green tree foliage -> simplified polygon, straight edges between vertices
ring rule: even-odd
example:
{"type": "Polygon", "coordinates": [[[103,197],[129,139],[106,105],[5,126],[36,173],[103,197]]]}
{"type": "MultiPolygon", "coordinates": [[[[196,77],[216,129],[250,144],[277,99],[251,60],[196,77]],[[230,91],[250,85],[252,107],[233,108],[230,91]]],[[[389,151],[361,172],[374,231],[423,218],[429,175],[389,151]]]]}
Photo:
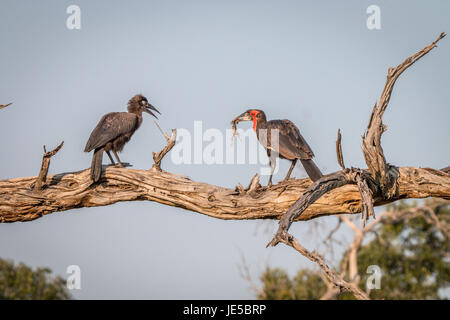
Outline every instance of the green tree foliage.
{"type": "MultiPolygon", "coordinates": [[[[370,290],[370,299],[442,299],[442,289],[449,289],[450,281],[450,261],[449,257],[450,243],[446,237],[430,220],[425,219],[423,213],[404,219],[397,219],[389,218],[381,221],[375,229],[376,235],[368,237],[358,251],[358,272],[361,278],[359,284],[362,290],[366,290],[365,286],[367,279],[370,275],[366,273],[368,266],[373,265],[379,266],[383,273],[381,280],[381,288],[370,290]]],[[[258,295],[258,299],[319,299],[326,291],[326,286],[317,273],[306,269],[300,270],[293,279],[285,271],[277,268],[267,268],[260,278],[262,283],[262,292],[258,295]]],[[[433,209],[434,213],[444,225],[448,225],[450,210],[449,205],[435,205],[431,200],[424,203],[433,209]]],[[[417,204],[409,205],[403,202],[386,207],[389,210],[402,210],[415,207],[417,204]]],[[[354,299],[353,295],[348,293],[341,293],[337,299],[354,299]]]]}
{"type": "MultiPolygon", "coordinates": [[[[448,256],[450,249],[450,244],[448,240],[434,225],[427,222],[422,214],[408,219],[397,220],[389,219],[380,225],[378,231],[379,235],[358,251],[358,267],[362,282],[364,285],[368,276],[365,271],[370,264],[377,264],[383,271],[382,286],[381,290],[373,290],[370,298],[379,299],[440,299],[439,290],[448,288],[450,284],[450,260],[448,256]]],[[[439,219],[443,221],[447,220],[450,213],[450,206],[436,206],[434,212],[439,219]]],[[[389,210],[399,210],[407,207],[403,202],[393,207],[389,210]]]]}
{"type": "Polygon", "coordinates": [[[54,277],[51,276],[51,270],[47,268],[38,268],[34,270],[22,263],[15,265],[13,261],[2,259],[0,257],[0,299],[31,300],[63,300],[72,298],[66,288],[66,284],[65,280],[58,276],[54,277]]]}
{"type": "Polygon", "coordinates": [[[309,299],[307,300],[317,299],[326,292],[326,286],[317,272],[305,269],[300,270],[292,280],[284,270],[277,268],[267,268],[260,278],[263,284],[262,292],[258,296],[259,299],[274,300],[292,300],[309,299]]]}

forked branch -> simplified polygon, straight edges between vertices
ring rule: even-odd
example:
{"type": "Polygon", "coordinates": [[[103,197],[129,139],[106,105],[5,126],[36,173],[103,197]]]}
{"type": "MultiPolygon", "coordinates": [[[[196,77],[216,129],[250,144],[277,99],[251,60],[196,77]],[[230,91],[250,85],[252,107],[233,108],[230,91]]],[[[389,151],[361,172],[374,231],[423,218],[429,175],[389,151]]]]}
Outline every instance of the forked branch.
{"type": "MultiPolygon", "coordinates": [[[[285,241],[288,230],[293,221],[297,218],[312,204],[323,195],[330,191],[348,184],[357,184],[361,193],[363,202],[366,201],[362,208],[366,214],[373,215],[373,204],[372,195],[384,200],[388,200],[399,193],[398,184],[399,172],[397,168],[391,166],[387,167],[380,141],[381,135],[386,129],[382,122],[382,116],[387,107],[395,81],[400,75],[406,69],[435,47],[437,42],[445,37],[445,33],[441,33],[437,40],[405,60],[405,61],[394,69],[390,68],[388,73],[388,77],[381,97],[379,103],[375,105],[371,114],[367,131],[363,139],[363,151],[371,176],[367,175],[367,171],[359,169],[345,169],[323,177],[310,186],[306,192],[292,205],[280,221],[279,228],[274,238],[268,245],[274,246],[282,240],[285,241]],[[390,191],[395,184],[395,192],[390,191]]],[[[338,157],[338,161],[341,162],[342,157],[340,145],[340,135],[338,131],[337,151],[338,157]]]]}
{"type": "Polygon", "coordinates": [[[283,243],[291,247],[311,261],[316,263],[321,269],[325,275],[327,279],[337,287],[339,291],[350,292],[358,299],[363,300],[369,300],[368,295],[364,292],[357,286],[350,282],[345,281],[342,276],[338,274],[331,268],[326,264],[322,256],[316,252],[311,252],[304,248],[291,234],[288,237],[282,240],[283,243]]]}
{"type": "Polygon", "coordinates": [[[408,58],[405,61],[394,68],[389,68],[386,82],[379,101],[375,105],[371,114],[366,132],[363,137],[362,148],[365,160],[369,170],[374,178],[377,182],[385,198],[389,198],[395,195],[397,191],[396,181],[397,177],[397,170],[391,170],[391,166],[387,165],[381,144],[381,136],[387,129],[382,120],[383,115],[389,103],[394,86],[397,80],[402,73],[434,48],[436,47],[437,42],[444,38],[446,35],[443,31],[434,42],[424,48],[408,58]]]}
{"type": "Polygon", "coordinates": [[[161,162],[165,155],[172,149],[175,144],[176,140],[176,129],[172,129],[172,133],[170,137],[164,132],[163,131],[156,121],[155,122],[155,123],[167,141],[167,145],[159,152],[158,153],[152,152],[154,163],[152,167],[152,169],[157,171],[161,171],[161,162]]]}
{"type": "Polygon", "coordinates": [[[50,160],[62,147],[64,143],[64,141],[62,141],[60,145],[59,145],[53,150],[49,152],[47,152],[45,144],[43,147],[44,151],[44,153],[40,171],[34,185],[34,190],[41,190],[45,184],[47,179],[47,176],[50,164],[50,160]]]}
{"type": "MultiPolygon", "coordinates": [[[[446,36],[442,32],[439,37],[433,42],[407,59],[395,68],[389,68],[386,83],[380,99],[375,105],[372,111],[366,133],[363,135],[362,149],[369,171],[358,169],[345,169],[342,153],[341,142],[341,135],[339,130],[336,145],[337,158],[342,170],[323,177],[310,186],[307,190],[289,209],[280,221],[278,229],[274,237],[266,246],[275,246],[281,242],[291,246],[311,260],[310,256],[303,250],[299,250],[293,245],[296,241],[288,231],[293,221],[297,219],[315,202],[327,193],[331,191],[349,184],[356,184],[359,190],[362,204],[363,228],[369,215],[375,218],[373,206],[375,197],[380,201],[388,201],[399,196],[400,191],[399,184],[400,178],[399,168],[387,164],[381,145],[381,136],[387,127],[382,123],[382,117],[388,105],[394,85],[399,76],[409,67],[434,48],[437,42],[446,36]]],[[[340,286],[339,279],[329,278],[336,286],[340,286]]],[[[325,273],[329,272],[322,266],[320,261],[316,261],[325,273]]]]}

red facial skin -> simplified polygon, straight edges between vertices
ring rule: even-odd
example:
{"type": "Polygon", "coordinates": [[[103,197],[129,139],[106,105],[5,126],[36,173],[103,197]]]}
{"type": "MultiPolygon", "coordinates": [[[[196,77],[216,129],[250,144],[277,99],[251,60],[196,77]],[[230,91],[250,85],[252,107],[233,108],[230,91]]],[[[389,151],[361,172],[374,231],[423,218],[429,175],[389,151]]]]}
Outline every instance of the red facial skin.
{"type": "Polygon", "coordinates": [[[259,112],[260,111],[252,110],[250,113],[250,114],[253,118],[253,130],[256,131],[256,129],[257,121],[256,116],[259,112]]]}

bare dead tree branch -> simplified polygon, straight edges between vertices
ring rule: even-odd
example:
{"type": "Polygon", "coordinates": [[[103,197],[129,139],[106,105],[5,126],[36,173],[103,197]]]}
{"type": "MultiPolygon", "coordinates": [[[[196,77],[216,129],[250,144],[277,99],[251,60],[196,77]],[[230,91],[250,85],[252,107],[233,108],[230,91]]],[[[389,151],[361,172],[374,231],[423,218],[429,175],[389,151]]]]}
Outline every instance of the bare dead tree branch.
{"type": "Polygon", "coordinates": [[[325,242],[331,241],[334,235],[339,229],[341,227],[342,221],[340,218],[341,216],[340,214],[338,217],[336,226],[331,230],[327,236],[324,241],[325,242]]]}
{"type": "Polygon", "coordinates": [[[6,108],[7,107],[11,105],[12,103],[12,102],[5,105],[0,105],[0,109],[6,108]]]}
{"type": "Polygon", "coordinates": [[[343,157],[341,142],[341,132],[339,128],[338,130],[338,134],[336,144],[336,150],[338,162],[342,169],[343,170],[345,170],[345,167],[343,157]]]}
{"type": "Polygon", "coordinates": [[[362,209],[363,227],[364,227],[369,216],[375,218],[375,214],[373,206],[373,196],[372,198],[373,193],[371,189],[369,187],[367,183],[367,180],[362,178],[360,174],[359,173],[356,177],[356,181],[361,195],[362,203],[362,209]]]}
{"type": "MultiPolygon", "coordinates": [[[[388,105],[394,85],[399,76],[409,67],[434,48],[437,42],[446,36],[442,32],[439,37],[433,42],[407,59],[395,68],[389,68],[386,83],[380,99],[373,109],[366,132],[363,137],[362,150],[368,167],[368,171],[353,168],[346,170],[343,162],[340,131],[338,131],[338,138],[336,143],[337,159],[343,170],[323,177],[310,186],[306,192],[292,205],[280,221],[278,230],[267,246],[275,246],[281,242],[290,246],[293,238],[288,232],[292,222],[300,216],[311,205],[328,192],[349,184],[356,184],[359,188],[362,204],[363,228],[369,215],[375,218],[373,206],[375,196],[380,201],[388,201],[393,198],[397,198],[399,193],[399,169],[386,163],[385,157],[381,145],[381,136],[387,127],[382,123],[382,117],[388,105]]],[[[296,250],[304,255],[311,260],[302,250],[296,250]]],[[[350,253],[355,254],[354,250],[350,253]]],[[[333,281],[332,277],[328,278],[333,281]]]]}
{"type": "Polygon", "coordinates": [[[287,232],[293,221],[299,218],[302,213],[318,199],[327,193],[340,187],[350,184],[356,185],[358,177],[364,175],[366,180],[371,180],[370,174],[366,171],[352,168],[353,169],[347,169],[327,175],[318,180],[307,189],[300,198],[289,209],[280,221],[278,230],[274,238],[267,246],[274,246],[287,237],[287,232]]]}
{"type": "Polygon", "coordinates": [[[358,169],[347,169],[327,175],[317,181],[312,185],[308,189],[286,213],[280,221],[279,228],[274,238],[268,245],[274,246],[287,236],[287,232],[292,222],[302,214],[309,206],[326,193],[330,191],[348,184],[359,184],[363,197],[363,201],[366,201],[365,208],[363,204],[363,211],[373,214],[373,207],[371,199],[372,195],[377,196],[386,201],[393,197],[399,193],[398,187],[399,173],[398,168],[392,167],[386,168],[386,162],[381,147],[380,138],[385,129],[381,119],[388,104],[392,90],[396,80],[401,74],[406,69],[436,46],[436,43],[446,35],[442,32],[437,40],[407,59],[401,64],[394,69],[390,68],[388,74],[388,78],[379,103],[375,105],[371,115],[367,131],[363,139],[363,152],[372,177],[362,170],[358,169]],[[391,191],[394,184],[396,185],[395,192],[391,191]],[[386,178],[388,174],[390,178],[386,178]]]}
{"type": "Polygon", "coordinates": [[[166,139],[167,140],[167,144],[161,151],[157,153],[153,152],[154,166],[153,164],[152,169],[157,171],[161,171],[161,162],[165,155],[172,149],[175,144],[176,140],[176,129],[172,129],[172,133],[170,137],[165,133],[162,130],[156,121],[155,123],[160,130],[163,135],[166,139]]]}
{"type": "MultiPolygon", "coordinates": [[[[425,219],[428,224],[432,225],[444,235],[448,239],[450,235],[449,228],[444,221],[439,219],[435,213],[435,209],[439,206],[446,206],[450,204],[449,200],[439,200],[435,199],[432,205],[422,205],[419,207],[414,207],[397,210],[386,210],[380,213],[376,219],[372,220],[370,224],[362,228],[358,226],[345,215],[340,215],[338,220],[343,222],[355,233],[352,241],[348,246],[343,255],[340,277],[345,280],[348,271],[349,282],[356,286],[359,286],[360,278],[358,271],[358,263],[357,258],[359,250],[365,237],[370,233],[374,231],[375,227],[381,223],[388,223],[408,220],[417,217],[421,217],[425,219]]],[[[321,300],[336,299],[338,294],[340,293],[336,285],[324,276],[321,278],[327,286],[327,292],[320,298],[321,300]]],[[[369,289],[366,292],[367,295],[371,294],[369,289]]]]}
{"type": "Polygon", "coordinates": [[[374,107],[368,125],[367,130],[363,137],[362,146],[364,157],[369,170],[377,183],[378,181],[382,193],[385,198],[389,198],[395,195],[396,191],[396,170],[391,170],[391,166],[387,165],[381,144],[381,135],[386,131],[386,127],[382,121],[382,117],[389,103],[392,91],[396,81],[403,72],[412,65],[429,52],[436,47],[436,43],[447,35],[442,32],[437,39],[429,45],[408,58],[401,64],[394,68],[389,68],[386,83],[379,101],[374,107]]]}
{"type": "Polygon", "coordinates": [[[449,204],[449,200],[440,200],[442,201],[437,201],[433,207],[425,205],[415,208],[407,208],[398,212],[393,212],[395,213],[386,216],[391,218],[396,221],[407,219],[411,219],[419,216],[424,218],[428,224],[432,225],[438,230],[448,239],[450,239],[450,228],[446,222],[439,219],[434,211],[437,206],[444,206],[449,204]]]}
{"type": "MultiPolygon", "coordinates": [[[[308,179],[292,179],[272,186],[260,188],[254,196],[246,192],[241,194],[234,189],[193,181],[185,176],[162,171],[150,170],[125,169],[108,166],[105,170],[101,184],[92,185],[89,169],[77,172],[70,172],[47,176],[47,185],[37,195],[30,187],[37,177],[19,178],[0,180],[0,222],[30,221],[51,213],[84,207],[105,206],[124,201],[152,201],[171,206],[179,207],[215,218],[230,220],[263,219],[280,219],[298,199],[299,195],[307,193],[312,181],[308,179]]],[[[427,168],[404,167],[399,169],[399,196],[388,201],[374,197],[374,206],[384,205],[399,199],[437,197],[450,199],[450,174],[427,168]]],[[[361,212],[361,198],[357,185],[344,185],[343,187],[326,192],[320,199],[308,207],[302,214],[297,216],[294,220],[308,220],[330,215],[361,212]]]]}
{"type": "MultiPolygon", "coordinates": [[[[106,167],[104,181],[100,184],[92,185],[88,170],[51,175],[46,180],[47,185],[37,195],[30,187],[37,177],[0,180],[0,222],[29,221],[54,212],[59,212],[81,207],[104,206],[123,201],[153,201],[168,205],[179,207],[220,219],[280,219],[297,200],[297,211],[292,208],[285,217],[284,225],[299,220],[307,220],[328,215],[347,213],[359,213],[362,209],[361,197],[356,180],[356,173],[360,173],[367,182],[368,186],[373,193],[373,206],[379,206],[399,199],[410,198],[439,197],[450,199],[450,174],[442,171],[425,168],[402,167],[398,169],[398,193],[389,199],[379,197],[376,184],[371,183],[371,175],[369,171],[356,169],[347,169],[327,176],[312,185],[309,179],[289,180],[270,187],[260,187],[255,176],[247,191],[242,187],[243,192],[191,180],[185,176],[159,171],[157,164],[154,170],[141,170],[106,167]],[[302,199],[308,200],[300,205],[302,199]],[[298,196],[305,194],[300,200],[298,196]]],[[[170,150],[170,140],[168,146],[159,153],[154,155],[155,164],[159,163],[170,150]]],[[[173,131],[171,138],[175,139],[173,131]]]]}
{"type": "Polygon", "coordinates": [[[238,270],[240,274],[241,277],[249,283],[250,287],[250,288],[256,295],[260,296],[264,299],[266,298],[266,294],[265,291],[260,288],[253,280],[250,272],[250,268],[246,261],[244,254],[241,251],[241,264],[238,264],[238,270]]]}
{"type": "Polygon", "coordinates": [[[323,273],[324,272],[319,272],[319,274],[321,277],[322,281],[326,284],[327,288],[327,291],[321,296],[319,300],[336,300],[337,296],[340,292],[340,289],[334,285],[334,283],[328,280],[323,273]]]}
{"type": "Polygon", "coordinates": [[[346,281],[332,269],[326,264],[322,256],[316,252],[311,252],[302,246],[300,244],[291,234],[288,238],[282,240],[284,244],[288,245],[307,258],[318,265],[324,273],[327,279],[335,285],[341,291],[350,292],[355,295],[356,298],[363,300],[370,300],[366,293],[353,284],[346,281]]]}
{"type": "Polygon", "coordinates": [[[64,141],[62,141],[60,145],[59,145],[53,150],[49,152],[46,151],[46,147],[45,145],[43,146],[44,152],[40,171],[34,185],[34,190],[41,190],[45,184],[46,182],[48,172],[50,163],[50,159],[61,149],[64,143],[64,141]]]}

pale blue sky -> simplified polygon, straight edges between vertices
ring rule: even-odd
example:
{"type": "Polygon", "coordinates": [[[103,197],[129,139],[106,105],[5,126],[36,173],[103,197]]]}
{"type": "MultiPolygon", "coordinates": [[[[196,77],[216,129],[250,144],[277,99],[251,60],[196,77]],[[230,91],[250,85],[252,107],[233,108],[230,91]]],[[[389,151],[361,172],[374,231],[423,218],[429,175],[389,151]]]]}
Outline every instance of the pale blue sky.
{"type": "MultiPolygon", "coordinates": [[[[43,145],[52,148],[64,139],[65,145],[52,161],[50,173],[80,170],[90,166],[91,155],[83,152],[87,137],[102,115],[111,111],[124,111],[129,97],[141,92],[161,111],[160,124],[165,130],[183,127],[191,130],[195,120],[203,120],[203,128],[227,129],[231,119],[250,107],[264,108],[269,119],[289,118],[298,126],[316,154],[316,163],[325,173],[337,170],[335,143],[337,128],[342,129],[344,158],[348,166],[365,167],[360,145],[371,109],[381,92],[388,69],[431,42],[443,31],[450,32],[450,3],[446,1],[206,1],[33,1],[1,0],[0,5],[0,104],[14,101],[14,105],[0,111],[0,179],[36,175],[39,170],[43,145]],[[81,7],[82,30],[66,29],[66,7],[74,3],[81,7]],[[366,8],[372,4],[380,5],[382,30],[370,31],[366,28],[366,8]]],[[[237,266],[243,253],[255,276],[268,264],[293,271],[310,264],[293,250],[283,246],[265,249],[272,232],[264,233],[263,229],[275,230],[276,222],[222,221],[180,209],[149,202],[134,202],[53,214],[32,222],[0,225],[0,256],[36,266],[47,266],[64,276],[67,265],[78,264],[82,271],[82,290],[72,292],[76,298],[253,298],[248,284],[240,278],[237,266]]],[[[446,38],[428,55],[402,75],[397,84],[384,120],[388,127],[382,141],[388,162],[401,166],[425,166],[440,168],[449,165],[450,71],[450,40],[446,38]]],[[[246,184],[260,167],[247,165],[175,165],[166,160],[162,166],[170,172],[188,175],[195,180],[231,187],[239,183],[246,184]]],[[[165,142],[149,117],[145,116],[143,125],[125,148],[121,158],[139,168],[149,168],[152,163],[152,151],[159,151],[165,142]]],[[[323,239],[326,228],[334,225],[334,217],[315,220],[320,226],[315,233],[307,233],[314,222],[296,223],[291,230],[305,246],[315,249],[323,239]]],[[[290,164],[284,161],[275,182],[283,177],[290,164]]],[[[304,176],[298,166],[293,175],[304,176]]]]}

